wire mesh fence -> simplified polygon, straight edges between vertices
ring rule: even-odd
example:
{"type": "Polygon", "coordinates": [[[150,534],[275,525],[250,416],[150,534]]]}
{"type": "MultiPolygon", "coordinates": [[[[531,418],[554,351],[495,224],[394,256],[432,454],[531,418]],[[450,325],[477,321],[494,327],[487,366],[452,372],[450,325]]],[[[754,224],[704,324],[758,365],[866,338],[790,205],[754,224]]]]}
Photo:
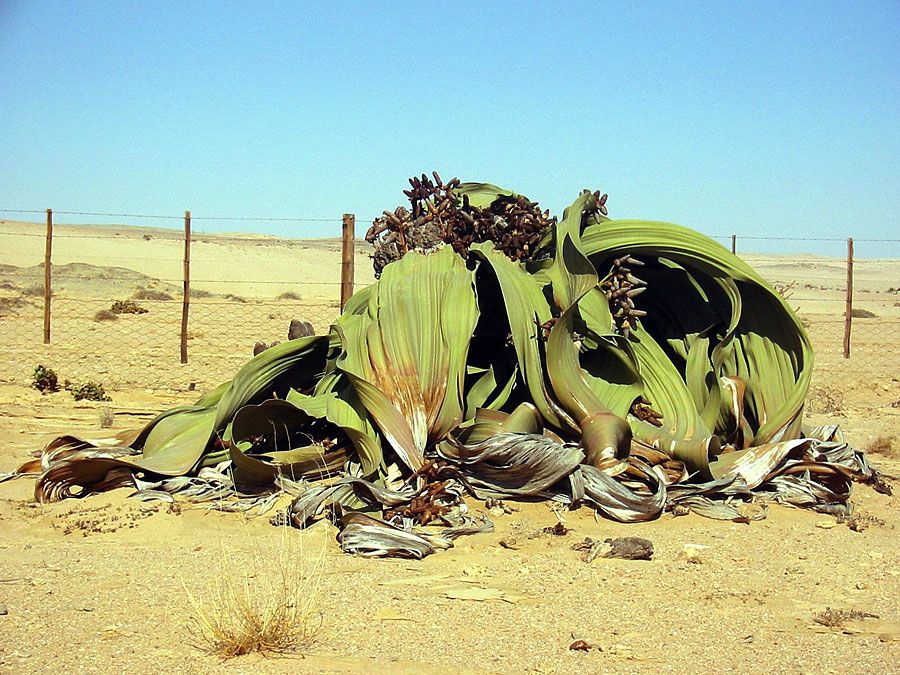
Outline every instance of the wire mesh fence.
{"type": "MultiPolygon", "coordinates": [[[[285,340],[291,319],[309,321],[317,332],[325,332],[339,314],[341,267],[340,219],[218,218],[230,222],[295,223],[328,223],[332,239],[288,238],[265,235],[193,233],[191,247],[191,286],[187,343],[189,363],[180,363],[184,252],[181,218],[138,213],[135,219],[152,219],[152,226],[53,224],[52,250],[51,341],[44,345],[44,269],[46,234],[42,223],[0,220],[0,383],[27,384],[38,363],[55,369],[61,379],[102,381],[107,389],[206,390],[231,377],[252,354],[254,343],[285,340]]],[[[816,352],[816,382],[845,377],[867,380],[900,374],[900,259],[871,258],[855,260],[850,356],[844,357],[847,263],[840,256],[841,243],[806,240],[807,250],[826,251],[835,255],[739,253],[781,292],[806,324],[816,352]]],[[[374,281],[367,246],[356,246],[356,289],[374,281]]],[[[69,213],[82,219],[123,218],[127,214],[69,213]]],[[[732,237],[718,237],[727,247],[732,237]]]]}
{"type": "MultiPolygon", "coordinates": [[[[132,388],[203,391],[229,378],[252,355],[255,342],[285,341],[291,319],[310,322],[317,332],[325,332],[339,314],[341,247],[340,239],[292,239],[268,235],[192,233],[189,319],[185,335],[189,363],[180,363],[182,324],[185,244],[180,219],[138,214],[134,218],[156,218],[152,227],[61,223],[58,211],[53,222],[50,342],[44,345],[45,224],[0,220],[0,370],[0,383],[27,383],[38,363],[54,369],[61,379],[102,381],[108,390],[132,388]]],[[[367,285],[373,278],[362,263],[358,286],[367,285]]],[[[116,218],[125,215],[91,213],[73,215],[116,218]]],[[[273,219],[303,224],[323,219],[273,219]]],[[[340,234],[341,219],[333,219],[333,232],[340,234]]]]}
{"type": "Polygon", "coordinates": [[[295,300],[230,302],[200,300],[192,304],[188,343],[191,357],[186,365],[179,362],[182,304],[180,300],[138,301],[135,306],[147,311],[140,313],[112,313],[110,300],[71,298],[55,298],[53,304],[53,329],[51,345],[42,344],[42,309],[32,305],[0,319],[0,336],[6,349],[0,362],[0,382],[21,382],[28,379],[35,365],[41,364],[54,369],[60,376],[75,382],[102,381],[108,389],[144,388],[182,390],[192,386],[202,391],[230,378],[253,353],[254,344],[258,341],[269,343],[286,340],[290,321],[295,318],[310,322],[318,333],[325,331],[338,314],[337,302],[310,304],[295,300]]]}
{"type": "MultiPolygon", "coordinates": [[[[849,357],[845,358],[844,347],[847,304],[847,260],[836,257],[804,254],[775,256],[749,253],[741,256],[749,263],[780,292],[795,309],[806,327],[814,348],[815,360],[814,381],[821,383],[844,377],[863,379],[891,379],[900,373],[900,260],[873,258],[853,260],[853,286],[850,330],[849,357]]],[[[807,240],[810,247],[820,248],[816,240],[807,240]]]]}

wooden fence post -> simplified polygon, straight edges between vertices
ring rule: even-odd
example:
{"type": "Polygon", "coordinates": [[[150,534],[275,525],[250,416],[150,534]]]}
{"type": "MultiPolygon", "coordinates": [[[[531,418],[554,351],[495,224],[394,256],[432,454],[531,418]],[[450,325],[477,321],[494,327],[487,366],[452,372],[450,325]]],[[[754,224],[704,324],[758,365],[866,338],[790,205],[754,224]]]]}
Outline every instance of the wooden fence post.
{"type": "Polygon", "coordinates": [[[736,254],[736,235],[732,233],[731,238],[731,250],[732,254],[736,254]]]}
{"type": "Polygon", "coordinates": [[[853,284],[853,239],[848,237],[847,244],[847,272],[846,295],[845,321],[844,330],[843,355],[846,360],[850,357],[852,314],[853,284]]]}
{"type": "Polygon", "coordinates": [[[52,285],[51,268],[52,240],[52,209],[46,209],[46,235],[44,268],[44,309],[43,332],[43,344],[49,344],[51,340],[51,311],[52,285]]]}
{"type": "Polygon", "coordinates": [[[188,352],[187,348],[190,293],[190,256],[191,234],[191,212],[186,209],[184,217],[185,240],[184,259],[183,300],[181,328],[180,355],[180,360],[182,364],[188,363],[188,352]]]}
{"type": "Polygon", "coordinates": [[[341,278],[341,288],[340,307],[342,312],[346,303],[353,294],[354,286],[355,231],[355,214],[343,214],[342,227],[342,255],[341,278]]]}

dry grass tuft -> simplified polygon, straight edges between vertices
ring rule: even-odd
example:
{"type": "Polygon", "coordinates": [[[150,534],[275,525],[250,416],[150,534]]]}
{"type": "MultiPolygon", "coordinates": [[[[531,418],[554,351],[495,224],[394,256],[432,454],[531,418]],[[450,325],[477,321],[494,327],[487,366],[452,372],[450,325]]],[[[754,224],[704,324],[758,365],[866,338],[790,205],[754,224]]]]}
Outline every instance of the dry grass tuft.
{"type": "Polygon", "coordinates": [[[96,312],[94,316],[94,321],[114,321],[118,320],[118,315],[109,310],[104,309],[96,312]]]}
{"type": "Polygon", "coordinates": [[[807,400],[807,408],[809,412],[819,414],[843,414],[844,404],[842,394],[838,391],[829,387],[814,386],[810,389],[807,400]]]}
{"type": "Polygon", "coordinates": [[[22,297],[0,297],[0,315],[12,313],[16,310],[33,304],[31,302],[22,297]]]}
{"type": "Polygon", "coordinates": [[[40,284],[32,284],[22,289],[23,296],[38,297],[44,295],[44,286],[40,284]]]}
{"type": "Polygon", "coordinates": [[[877,318],[877,315],[871,311],[859,308],[853,308],[851,311],[851,318],[877,318]]]}
{"type": "Polygon", "coordinates": [[[876,615],[871,613],[854,610],[837,610],[829,607],[825,610],[813,616],[813,620],[818,624],[832,628],[842,628],[847,621],[854,621],[871,618],[880,618],[876,615]]]}
{"type": "Polygon", "coordinates": [[[114,415],[111,409],[107,407],[103,407],[105,408],[101,408],[99,415],[99,421],[100,427],[105,429],[110,428],[114,425],[114,415]]]}
{"type": "Polygon", "coordinates": [[[900,445],[896,436],[878,436],[869,444],[866,450],[867,453],[875,453],[887,458],[896,459],[900,459],[900,445]]]}
{"type": "Polygon", "coordinates": [[[165,301],[169,301],[173,300],[173,296],[167,292],[148,288],[140,288],[132,295],[135,300],[165,301]]]}
{"type": "Polygon", "coordinates": [[[265,551],[256,551],[250,564],[233,553],[224,553],[218,576],[203,595],[196,595],[186,590],[191,607],[188,629],[192,644],[198,649],[225,659],[251,653],[278,654],[303,651],[314,643],[322,623],[322,615],[317,606],[325,549],[311,555],[303,550],[303,536],[295,530],[284,526],[278,544],[265,551]]]}

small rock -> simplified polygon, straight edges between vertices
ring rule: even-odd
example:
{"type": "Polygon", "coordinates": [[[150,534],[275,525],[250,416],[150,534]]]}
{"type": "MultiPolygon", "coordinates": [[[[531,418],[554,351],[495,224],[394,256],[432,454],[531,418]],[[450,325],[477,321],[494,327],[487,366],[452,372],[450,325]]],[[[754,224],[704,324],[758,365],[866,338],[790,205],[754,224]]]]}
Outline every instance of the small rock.
{"type": "Polygon", "coordinates": [[[816,523],[815,526],[816,528],[825,529],[831,529],[835,527],[835,521],[831,520],[824,520],[816,523]]]}
{"type": "Polygon", "coordinates": [[[288,340],[293,340],[302,337],[312,336],[316,333],[313,327],[309,322],[295,319],[292,319],[289,326],[288,335],[288,340]]]}
{"type": "Polygon", "coordinates": [[[637,537],[625,537],[621,538],[606,539],[604,543],[608,544],[612,548],[602,556],[609,558],[618,558],[632,560],[651,560],[654,552],[653,544],[650,540],[637,537]]]}
{"type": "Polygon", "coordinates": [[[651,560],[654,552],[652,541],[636,537],[610,538],[600,542],[587,537],[583,541],[573,545],[571,549],[583,552],[582,561],[589,563],[598,557],[634,560],[651,560]]]}
{"type": "Polygon", "coordinates": [[[502,500],[494,498],[488,498],[484,504],[492,516],[498,517],[502,515],[509,515],[519,510],[506,504],[502,500]]]}
{"type": "Polygon", "coordinates": [[[587,652],[592,650],[596,650],[601,651],[601,649],[598,645],[590,643],[584,640],[579,639],[570,644],[569,650],[574,651],[580,651],[587,652]]]}
{"type": "Polygon", "coordinates": [[[501,547],[511,550],[518,550],[520,547],[517,542],[516,538],[504,538],[506,539],[501,539],[499,543],[501,547]]]}
{"type": "Polygon", "coordinates": [[[554,526],[546,527],[542,529],[542,533],[549,534],[555,536],[566,536],[572,529],[566,527],[563,522],[557,522],[554,526]]]}
{"type": "Polygon", "coordinates": [[[8,615],[8,609],[6,605],[2,603],[0,603],[0,616],[3,616],[8,615]]]}
{"type": "Polygon", "coordinates": [[[703,551],[709,547],[704,545],[696,544],[684,544],[681,551],[678,556],[678,560],[694,564],[701,564],[704,562],[701,555],[703,551]]]}
{"type": "Polygon", "coordinates": [[[862,532],[867,529],[867,525],[862,519],[854,518],[847,521],[847,525],[850,530],[856,532],[862,532]]]}

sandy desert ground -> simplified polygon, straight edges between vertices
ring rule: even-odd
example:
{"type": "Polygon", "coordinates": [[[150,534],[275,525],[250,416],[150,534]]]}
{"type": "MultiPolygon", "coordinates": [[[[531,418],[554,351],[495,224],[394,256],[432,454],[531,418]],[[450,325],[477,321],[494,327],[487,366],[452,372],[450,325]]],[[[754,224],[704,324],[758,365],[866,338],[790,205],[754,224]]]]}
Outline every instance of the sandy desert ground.
{"type": "MultiPolygon", "coordinates": [[[[327,522],[302,532],[273,527],[267,519],[128,501],[127,490],[56,504],[33,504],[31,480],[0,483],[0,671],[5,672],[430,672],[754,672],[827,673],[900,671],[900,479],[891,497],[857,485],[852,500],[865,528],[858,532],[822,514],[774,506],[765,521],[743,524],[715,522],[692,515],[633,526],[598,520],[585,508],[567,514],[568,535],[556,536],[542,532],[558,520],[545,503],[512,504],[518,511],[494,518],[497,532],[461,539],[455,548],[420,561],[370,560],[342,555],[327,522]],[[224,662],[191,646],[191,598],[209,598],[212,578],[263,580],[283,553],[319,563],[307,583],[321,618],[313,645],[291,657],[243,656],[224,662]],[[645,536],[655,544],[653,561],[583,560],[571,547],[583,537],[645,536]],[[814,619],[828,608],[877,615],[828,627],[814,619]],[[698,563],[683,559],[686,544],[703,545],[698,563]],[[568,649],[577,638],[597,646],[587,653],[568,649]]],[[[0,223],[0,298],[23,298],[0,317],[0,472],[10,471],[60,431],[97,435],[103,407],[114,413],[114,431],[138,426],[160,410],[189,401],[230,374],[248,356],[254,340],[283,339],[289,318],[309,318],[321,331],[337,313],[339,244],[334,240],[281,242],[246,236],[202,236],[193,251],[195,287],[212,294],[197,300],[191,326],[191,363],[177,364],[181,246],[177,232],[118,227],[58,227],[53,264],[78,266],[57,278],[53,345],[40,345],[40,302],[26,293],[43,255],[42,225],[0,223]],[[74,402],[66,392],[44,396],[28,386],[31,368],[39,362],[54,367],[62,377],[101,379],[114,400],[109,403],[74,402]],[[146,302],[150,313],[97,323],[93,314],[142,287],[172,293],[174,301],[146,302]]],[[[792,300],[809,324],[819,363],[808,408],[811,422],[838,421],[854,444],[867,449],[877,437],[891,439],[869,458],[888,475],[900,477],[900,384],[897,365],[899,261],[865,261],[857,265],[857,304],[876,315],[855,323],[853,358],[840,358],[843,262],[822,257],[745,256],[772,282],[794,283],[792,300]]],[[[363,247],[357,258],[357,284],[372,281],[363,247]]]]}

